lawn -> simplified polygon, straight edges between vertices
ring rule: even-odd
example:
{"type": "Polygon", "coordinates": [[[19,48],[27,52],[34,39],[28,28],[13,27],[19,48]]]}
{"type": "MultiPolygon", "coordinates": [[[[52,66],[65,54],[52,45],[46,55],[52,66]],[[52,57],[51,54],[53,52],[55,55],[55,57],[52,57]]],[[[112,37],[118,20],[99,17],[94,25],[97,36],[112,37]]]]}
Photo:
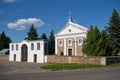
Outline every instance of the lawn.
{"type": "Polygon", "coordinates": [[[116,63],[118,64],[110,64],[106,66],[108,67],[120,67],[120,63],[116,63]]]}
{"type": "Polygon", "coordinates": [[[76,69],[80,69],[93,68],[103,67],[103,65],[89,64],[84,64],[70,63],[65,63],[63,64],[55,64],[43,66],[41,67],[42,69],[55,70],[69,70],[76,69]]]}

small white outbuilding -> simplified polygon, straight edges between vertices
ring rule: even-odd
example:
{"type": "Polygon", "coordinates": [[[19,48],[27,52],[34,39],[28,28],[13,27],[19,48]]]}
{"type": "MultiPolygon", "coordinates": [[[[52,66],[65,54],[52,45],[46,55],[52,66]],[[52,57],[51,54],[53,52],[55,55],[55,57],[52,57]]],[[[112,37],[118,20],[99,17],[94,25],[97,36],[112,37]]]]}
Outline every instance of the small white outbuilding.
{"type": "Polygon", "coordinates": [[[31,41],[27,40],[23,40],[22,42],[14,43],[10,43],[9,47],[10,45],[10,48],[9,61],[16,61],[23,62],[24,61],[29,62],[44,63],[48,60],[47,59],[45,55],[46,53],[47,55],[48,51],[47,41],[43,40],[35,40],[31,41]]]}

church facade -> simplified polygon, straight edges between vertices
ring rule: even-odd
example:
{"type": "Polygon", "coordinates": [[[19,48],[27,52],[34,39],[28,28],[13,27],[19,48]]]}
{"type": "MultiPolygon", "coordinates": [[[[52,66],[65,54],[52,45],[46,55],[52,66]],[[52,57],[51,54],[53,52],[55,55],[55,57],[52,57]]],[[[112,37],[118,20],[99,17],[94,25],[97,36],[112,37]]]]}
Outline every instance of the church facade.
{"type": "Polygon", "coordinates": [[[43,40],[33,40],[35,41],[24,40],[24,41],[17,43],[10,43],[9,47],[10,46],[9,50],[10,49],[9,61],[17,61],[22,62],[23,61],[30,62],[45,63],[46,61],[45,53],[46,55],[48,51],[47,46],[47,41],[43,40]]]}
{"type": "Polygon", "coordinates": [[[72,17],[71,19],[70,17],[68,21],[66,25],[65,23],[65,25],[55,36],[55,51],[56,55],[72,56],[83,56],[82,47],[83,41],[86,37],[86,35],[88,30],[89,29],[85,27],[75,23],[72,21],[72,17]]]}

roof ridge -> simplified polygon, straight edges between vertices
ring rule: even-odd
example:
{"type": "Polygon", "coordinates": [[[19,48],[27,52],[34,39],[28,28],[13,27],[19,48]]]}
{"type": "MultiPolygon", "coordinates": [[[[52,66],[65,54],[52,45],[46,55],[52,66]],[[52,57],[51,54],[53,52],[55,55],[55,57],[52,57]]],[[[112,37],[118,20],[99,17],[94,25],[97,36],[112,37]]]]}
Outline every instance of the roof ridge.
{"type": "Polygon", "coordinates": [[[77,23],[73,22],[68,22],[71,24],[76,26],[77,28],[77,26],[83,29],[87,30],[89,29],[77,23]]]}

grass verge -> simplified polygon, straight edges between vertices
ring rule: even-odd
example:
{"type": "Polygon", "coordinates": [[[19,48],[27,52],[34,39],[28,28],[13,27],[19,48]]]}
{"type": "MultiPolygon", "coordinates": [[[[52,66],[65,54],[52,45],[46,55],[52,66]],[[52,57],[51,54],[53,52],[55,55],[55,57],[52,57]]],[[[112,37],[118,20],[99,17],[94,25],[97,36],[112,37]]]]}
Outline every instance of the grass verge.
{"type": "Polygon", "coordinates": [[[70,63],[65,63],[63,64],[55,64],[43,66],[41,68],[43,69],[54,70],[52,71],[57,70],[69,70],[76,69],[80,69],[93,68],[103,67],[103,65],[89,64],[84,64],[70,63]]]}
{"type": "Polygon", "coordinates": [[[106,66],[108,67],[120,67],[120,63],[116,63],[118,64],[110,64],[106,66]]]}

